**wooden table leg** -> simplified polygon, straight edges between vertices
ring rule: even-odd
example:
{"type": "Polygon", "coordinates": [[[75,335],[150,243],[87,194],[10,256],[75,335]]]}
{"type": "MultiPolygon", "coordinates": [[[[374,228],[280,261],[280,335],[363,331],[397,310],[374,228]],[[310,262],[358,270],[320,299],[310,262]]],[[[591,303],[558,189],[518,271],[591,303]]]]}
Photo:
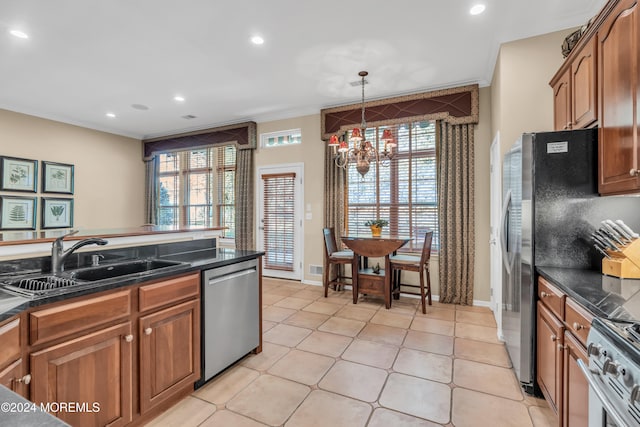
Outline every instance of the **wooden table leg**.
{"type": "Polygon", "coordinates": [[[384,291],[384,295],[385,305],[386,309],[390,309],[391,305],[391,279],[390,262],[389,255],[385,255],[385,268],[384,291]]]}
{"type": "Polygon", "coordinates": [[[359,257],[356,253],[352,262],[352,286],[353,304],[357,304],[358,296],[359,292],[358,287],[359,265],[359,257]]]}

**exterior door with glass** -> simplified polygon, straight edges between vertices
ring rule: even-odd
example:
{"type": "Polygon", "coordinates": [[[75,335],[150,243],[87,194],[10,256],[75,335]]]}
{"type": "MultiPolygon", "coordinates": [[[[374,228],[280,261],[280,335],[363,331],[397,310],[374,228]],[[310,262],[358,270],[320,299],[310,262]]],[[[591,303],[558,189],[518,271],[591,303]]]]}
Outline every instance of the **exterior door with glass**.
{"type": "Polygon", "coordinates": [[[302,269],[302,240],[303,169],[302,164],[263,167],[259,167],[257,176],[259,189],[257,208],[258,212],[257,237],[258,249],[265,252],[263,259],[263,276],[300,280],[302,269]]]}

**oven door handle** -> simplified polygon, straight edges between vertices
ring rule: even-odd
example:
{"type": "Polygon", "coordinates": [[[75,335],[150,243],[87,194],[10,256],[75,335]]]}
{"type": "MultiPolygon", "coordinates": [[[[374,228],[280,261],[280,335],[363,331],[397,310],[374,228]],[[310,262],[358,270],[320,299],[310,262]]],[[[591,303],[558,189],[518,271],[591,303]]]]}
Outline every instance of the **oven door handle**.
{"type": "Polygon", "coordinates": [[[585,376],[590,387],[595,393],[608,415],[612,418],[616,425],[623,426],[632,425],[619,413],[617,411],[610,400],[596,382],[596,375],[601,375],[599,372],[590,370],[581,359],[577,359],[577,364],[585,376]]]}

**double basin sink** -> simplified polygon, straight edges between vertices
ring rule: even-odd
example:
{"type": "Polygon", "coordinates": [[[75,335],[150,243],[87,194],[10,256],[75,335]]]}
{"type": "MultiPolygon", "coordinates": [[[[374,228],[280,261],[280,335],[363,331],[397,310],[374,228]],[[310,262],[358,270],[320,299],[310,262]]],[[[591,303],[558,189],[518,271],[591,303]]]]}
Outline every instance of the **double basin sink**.
{"type": "Polygon", "coordinates": [[[56,275],[31,275],[18,278],[2,283],[3,289],[12,293],[31,298],[39,298],[72,291],[78,288],[86,288],[111,279],[144,276],[152,272],[169,271],[188,265],[188,263],[157,259],[139,259],[129,261],[82,268],[62,272],[56,275]]]}

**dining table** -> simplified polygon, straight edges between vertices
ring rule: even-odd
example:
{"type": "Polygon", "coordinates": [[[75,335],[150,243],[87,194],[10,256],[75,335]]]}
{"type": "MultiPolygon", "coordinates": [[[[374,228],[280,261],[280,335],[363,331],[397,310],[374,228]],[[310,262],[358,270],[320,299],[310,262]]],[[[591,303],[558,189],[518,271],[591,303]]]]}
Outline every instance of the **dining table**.
{"type": "Polygon", "coordinates": [[[352,275],[353,303],[356,304],[360,293],[381,296],[384,298],[386,310],[391,307],[391,284],[390,263],[389,256],[407,243],[410,239],[405,237],[393,236],[378,237],[357,235],[349,235],[341,238],[345,246],[352,250],[355,255],[352,267],[352,275]],[[361,261],[360,257],[369,258],[380,258],[384,257],[384,268],[369,267],[366,262],[361,261]]]}

